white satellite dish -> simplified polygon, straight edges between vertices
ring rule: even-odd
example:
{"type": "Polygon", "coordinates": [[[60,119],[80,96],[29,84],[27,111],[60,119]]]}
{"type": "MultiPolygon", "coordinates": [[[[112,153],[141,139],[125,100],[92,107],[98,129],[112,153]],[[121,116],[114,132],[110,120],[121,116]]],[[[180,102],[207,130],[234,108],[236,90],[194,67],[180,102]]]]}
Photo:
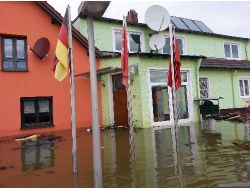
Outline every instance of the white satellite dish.
{"type": "Polygon", "coordinates": [[[159,50],[163,48],[165,44],[165,38],[164,36],[159,34],[156,34],[152,36],[149,41],[149,46],[150,46],[152,50],[159,50]]]}
{"type": "Polygon", "coordinates": [[[145,21],[148,27],[153,30],[156,31],[162,31],[166,29],[167,29],[170,23],[170,16],[168,12],[164,7],[158,5],[154,5],[150,7],[149,7],[146,12],[145,17],[145,21]]]}

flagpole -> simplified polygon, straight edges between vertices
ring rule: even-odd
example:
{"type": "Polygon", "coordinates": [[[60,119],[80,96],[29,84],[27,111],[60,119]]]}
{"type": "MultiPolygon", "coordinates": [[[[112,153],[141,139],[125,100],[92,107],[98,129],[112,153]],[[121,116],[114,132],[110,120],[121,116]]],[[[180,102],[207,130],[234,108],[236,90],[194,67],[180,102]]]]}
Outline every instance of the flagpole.
{"type": "Polygon", "coordinates": [[[173,110],[174,126],[176,130],[177,128],[178,122],[177,113],[177,109],[176,102],[177,104],[176,95],[176,87],[175,83],[176,83],[174,75],[175,71],[174,73],[174,60],[173,39],[173,28],[172,24],[169,24],[169,28],[170,44],[171,61],[171,62],[172,82],[172,93],[173,99],[172,97],[173,103],[172,101],[173,106],[173,110]]]}
{"type": "Polygon", "coordinates": [[[92,111],[92,131],[93,135],[92,139],[93,147],[93,164],[94,172],[93,170],[94,176],[94,187],[96,187],[101,188],[103,184],[102,183],[102,168],[101,155],[100,134],[99,119],[98,104],[97,87],[96,66],[96,62],[94,42],[93,18],[92,16],[91,16],[87,16],[88,39],[89,49],[89,53],[90,73],[91,93],[92,111]]]}
{"type": "Polygon", "coordinates": [[[69,5],[68,6],[68,34],[69,56],[70,74],[70,86],[71,104],[71,112],[72,130],[72,150],[73,168],[73,173],[76,174],[77,174],[78,169],[77,166],[77,149],[76,130],[76,121],[75,102],[75,96],[74,77],[74,72],[73,59],[72,40],[72,33],[71,14],[71,9],[69,5]]]}

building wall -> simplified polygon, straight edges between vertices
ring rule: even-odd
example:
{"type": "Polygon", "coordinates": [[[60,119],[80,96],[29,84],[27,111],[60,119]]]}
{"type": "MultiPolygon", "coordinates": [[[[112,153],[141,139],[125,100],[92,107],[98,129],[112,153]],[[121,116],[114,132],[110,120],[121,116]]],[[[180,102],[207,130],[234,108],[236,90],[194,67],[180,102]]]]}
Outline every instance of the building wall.
{"type": "MultiPolygon", "coordinates": [[[[152,127],[152,114],[151,105],[149,104],[151,91],[150,89],[149,68],[168,69],[168,65],[169,59],[167,58],[154,58],[131,56],[129,59],[129,64],[133,64],[138,65],[138,74],[133,76],[132,91],[133,121],[137,127],[141,127],[145,128],[152,127]]],[[[102,97],[102,101],[103,119],[104,125],[111,125],[110,116],[110,102],[113,99],[109,99],[109,88],[108,75],[103,75],[102,79],[105,85],[101,87],[102,97]]],[[[197,77],[196,72],[198,65],[197,60],[183,59],[182,62],[182,70],[186,70],[190,71],[191,92],[193,100],[198,98],[197,89],[197,77]]],[[[101,60],[101,67],[103,68],[111,66],[114,67],[120,67],[120,58],[106,58],[101,60]]],[[[194,110],[193,117],[194,115],[193,121],[198,122],[199,121],[198,104],[197,102],[192,101],[193,110],[194,110]]]]}
{"type": "MultiPolygon", "coordinates": [[[[224,58],[224,42],[231,42],[240,44],[240,52],[239,57],[242,59],[250,60],[250,50],[249,45],[247,40],[241,39],[234,39],[221,37],[204,35],[192,33],[176,32],[176,35],[184,38],[186,46],[186,55],[201,55],[205,56],[210,57],[224,58]]],[[[94,22],[95,34],[95,39],[96,45],[100,50],[105,51],[113,51],[112,40],[112,29],[122,29],[122,24],[111,22],[95,20],[94,22]]],[[[138,31],[142,31],[144,34],[144,38],[145,52],[150,52],[149,41],[149,34],[154,32],[145,26],[134,26],[128,25],[126,30],[138,31]]],[[[83,35],[87,36],[87,23],[85,19],[78,19],[75,25],[83,35]]],[[[163,35],[169,35],[166,32],[162,32],[163,35]]]]}
{"type": "Polygon", "coordinates": [[[202,69],[204,70],[200,70],[200,77],[208,77],[209,81],[210,93],[210,97],[221,97],[225,98],[220,100],[220,107],[221,109],[234,108],[238,108],[245,107],[246,105],[244,100],[240,98],[239,78],[241,77],[245,77],[249,76],[249,72],[248,71],[244,71],[224,70],[206,70],[202,69]]]}
{"type": "MultiPolygon", "coordinates": [[[[32,51],[28,48],[27,51],[28,72],[0,72],[0,87],[1,91],[0,106],[1,119],[0,122],[0,136],[4,136],[14,134],[18,134],[35,133],[43,131],[47,131],[67,129],[71,129],[71,116],[70,91],[69,75],[61,83],[54,79],[54,74],[52,70],[52,66],[54,58],[54,54],[60,28],[61,24],[51,24],[52,18],[34,2],[0,2],[0,20],[1,26],[0,31],[0,35],[21,35],[27,37],[27,43],[28,47],[32,47],[37,40],[42,37],[46,37],[50,42],[50,50],[46,59],[42,61],[36,57],[32,51]],[[35,97],[38,96],[53,96],[53,113],[54,127],[50,128],[30,130],[20,130],[21,124],[20,101],[20,97],[35,97]]],[[[91,125],[91,106],[90,83],[89,79],[78,77],[75,81],[76,111],[77,127],[86,127],[91,125]]],[[[87,49],[74,38],[73,39],[73,46],[75,74],[89,71],[87,49]]]]}

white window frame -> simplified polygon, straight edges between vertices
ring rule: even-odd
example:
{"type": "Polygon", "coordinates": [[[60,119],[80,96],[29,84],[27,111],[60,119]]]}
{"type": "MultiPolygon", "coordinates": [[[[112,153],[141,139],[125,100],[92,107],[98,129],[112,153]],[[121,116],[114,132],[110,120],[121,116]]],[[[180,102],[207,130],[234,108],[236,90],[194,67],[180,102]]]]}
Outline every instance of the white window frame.
{"type": "MultiPolygon", "coordinates": [[[[179,54],[182,55],[187,55],[186,42],[186,37],[182,36],[176,36],[176,38],[182,40],[183,54],[179,54]]],[[[169,38],[169,35],[164,35],[165,38],[169,38]]],[[[163,54],[167,54],[168,53],[163,53],[163,48],[160,52],[163,54]]]]}
{"type": "Polygon", "coordinates": [[[226,59],[240,60],[241,58],[240,44],[236,42],[225,42],[223,43],[224,57],[226,59]],[[237,46],[238,50],[238,58],[233,58],[232,48],[232,44],[233,45],[237,46]],[[224,48],[225,45],[229,45],[230,47],[230,57],[226,57],[225,50],[225,46],[224,48]]]}
{"type": "MultiPolygon", "coordinates": [[[[130,34],[136,34],[140,35],[141,47],[141,52],[145,52],[144,36],[144,32],[143,31],[129,30],[127,28],[127,34],[128,44],[128,48],[130,53],[137,53],[137,51],[130,51],[129,35],[130,34]]],[[[113,28],[112,31],[112,39],[113,51],[116,52],[121,52],[120,50],[116,50],[115,47],[116,43],[115,42],[115,33],[118,32],[122,33],[122,29],[113,28]]]]}
{"type": "MultiPolygon", "coordinates": [[[[208,94],[208,98],[212,97],[211,96],[210,91],[210,86],[209,77],[203,76],[199,76],[199,89],[201,92],[200,85],[200,78],[204,78],[207,79],[208,89],[207,88],[208,94]]],[[[202,98],[201,95],[200,91],[199,94],[201,99],[202,98]]]]}
{"type": "MultiPolygon", "coordinates": [[[[168,69],[164,68],[150,67],[148,69],[148,82],[149,102],[149,106],[151,121],[151,125],[154,126],[164,126],[171,125],[174,123],[174,119],[172,113],[173,113],[172,100],[172,94],[171,89],[172,88],[168,87],[168,91],[170,99],[169,98],[170,112],[170,120],[168,121],[163,121],[155,122],[154,120],[153,109],[152,90],[152,86],[156,85],[158,84],[161,85],[166,85],[167,87],[167,82],[154,83],[153,85],[152,84],[150,80],[150,71],[153,70],[160,71],[164,71],[168,72],[168,69]]],[[[185,119],[179,119],[180,123],[191,123],[194,121],[193,100],[192,88],[192,84],[191,80],[192,78],[191,74],[192,74],[190,69],[181,69],[181,72],[186,72],[187,74],[187,82],[182,82],[182,85],[186,85],[188,97],[187,96],[188,106],[189,118],[185,119]]]]}
{"type": "Polygon", "coordinates": [[[250,99],[250,77],[240,77],[238,81],[239,89],[239,94],[241,99],[250,99]],[[248,96],[245,96],[245,85],[243,81],[244,96],[241,95],[240,86],[240,80],[245,81],[243,80],[248,80],[248,84],[249,94],[248,96]]]}

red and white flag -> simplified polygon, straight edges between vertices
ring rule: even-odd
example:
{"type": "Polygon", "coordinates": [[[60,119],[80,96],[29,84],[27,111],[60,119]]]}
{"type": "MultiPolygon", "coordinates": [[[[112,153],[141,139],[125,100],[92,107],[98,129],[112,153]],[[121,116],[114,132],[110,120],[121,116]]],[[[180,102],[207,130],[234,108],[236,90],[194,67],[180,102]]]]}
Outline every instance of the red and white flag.
{"type": "Polygon", "coordinates": [[[128,66],[128,54],[129,56],[127,41],[127,37],[126,24],[126,20],[124,17],[123,21],[122,38],[122,42],[121,59],[121,65],[123,78],[122,80],[122,84],[127,88],[129,84],[128,66]]]}
{"type": "MultiPolygon", "coordinates": [[[[173,52],[173,56],[174,72],[175,88],[176,92],[181,86],[181,73],[180,69],[181,65],[180,52],[177,39],[176,38],[174,31],[173,33],[173,46],[172,44],[173,52]]],[[[171,62],[170,60],[168,75],[168,86],[171,87],[172,87],[172,73],[171,66],[171,62]]]]}

